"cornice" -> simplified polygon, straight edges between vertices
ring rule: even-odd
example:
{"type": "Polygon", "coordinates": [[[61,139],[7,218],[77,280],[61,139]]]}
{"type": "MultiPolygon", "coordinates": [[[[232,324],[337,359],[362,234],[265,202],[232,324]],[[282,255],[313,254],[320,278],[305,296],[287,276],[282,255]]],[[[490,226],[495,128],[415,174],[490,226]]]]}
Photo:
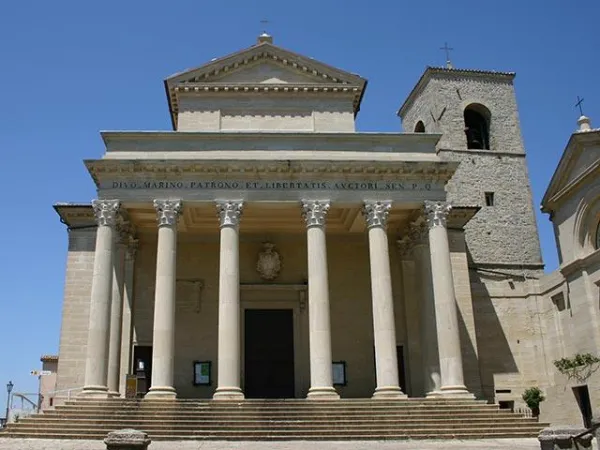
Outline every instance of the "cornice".
{"type": "Polygon", "coordinates": [[[280,177],[292,176],[296,179],[307,179],[325,176],[343,178],[381,178],[393,180],[399,178],[406,180],[423,178],[433,181],[447,182],[452,176],[459,164],[455,162],[431,162],[349,161],[328,161],[324,160],[300,161],[213,160],[209,161],[193,160],[112,160],[104,159],[102,160],[86,160],[85,164],[95,183],[98,187],[101,179],[108,175],[112,178],[121,178],[133,175],[143,175],[151,178],[169,176],[180,177],[199,175],[218,177],[256,178],[261,176],[280,177]]]}
{"type": "Polygon", "coordinates": [[[575,272],[587,269],[589,267],[600,262],[600,249],[593,252],[569,262],[562,265],[558,269],[562,275],[566,278],[567,277],[575,272]]]}
{"type": "Polygon", "coordinates": [[[207,150],[210,143],[214,143],[212,148],[220,150],[226,150],[226,141],[244,142],[245,146],[244,150],[268,149],[272,150],[275,145],[282,144],[286,149],[318,151],[326,146],[337,145],[341,151],[354,147],[360,151],[383,151],[388,152],[412,150],[410,147],[421,144],[429,147],[418,152],[436,154],[435,146],[443,135],[431,133],[352,132],[322,132],[230,131],[226,132],[216,131],[141,131],[137,130],[113,131],[105,130],[100,133],[108,152],[120,151],[123,144],[135,142],[136,150],[143,151],[137,144],[141,141],[168,148],[176,144],[188,144],[188,149],[207,150]]]}
{"type": "Polygon", "coordinates": [[[586,146],[600,143],[600,130],[593,130],[585,132],[576,132],[572,134],[567,144],[555,171],[548,185],[541,202],[541,208],[542,212],[549,213],[552,211],[559,198],[572,189],[575,182],[583,176],[587,176],[585,172],[568,186],[562,184],[567,180],[573,165],[576,161],[581,152],[585,151],[586,146]]]}
{"type": "MultiPolygon", "coordinates": [[[[600,172],[600,160],[594,163],[567,184],[562,186],[559,190],[557,185],[551,198],[543,198],[541,210],[545,213],[550,213],[556,209],[569,194],[573,192],[588,181],[592,182],[600,172]]],[[[562,174],[561,180],[568,178],[569,172],[566,172],[562,174]]]]}
{"type": "Polygon", "coordinates": [[[454,79],[459,79],[463,78],[487,80],[498,82],[512,83],[512,79],[517,75],[513,72],[489,71],[483,70],[461,69],[438,67],[427,66],[424,72],[419,79],[415,86],[411,91],[402,105],[398,110],[397,115],[403,118],[407,110],[413,103],[416,98],[423,90],[431,79],[435,76],[450,77],[454,79]]]}
{"type": "Polygon", "coordinates": [[[96,227],[96,222],[94,212],[91,203],[83,204],[85,203],[58,203],[53,206],[60,218],[61,222],[70,227],[96,227]]]}

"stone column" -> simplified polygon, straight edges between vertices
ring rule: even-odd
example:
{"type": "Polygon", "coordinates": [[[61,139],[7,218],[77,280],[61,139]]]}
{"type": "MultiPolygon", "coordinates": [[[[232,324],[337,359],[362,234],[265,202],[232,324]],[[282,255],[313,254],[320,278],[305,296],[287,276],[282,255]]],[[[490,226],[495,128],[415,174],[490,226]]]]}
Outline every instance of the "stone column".
{"type": "Polygon", "coordinates": [[[121,354],[121,339],[123,314],[124,274],[125,242],[128,236],[126,226],[119,224],[115,236],[115,254],[113,260],[113,272],[112,289],[111,312],[109,343],[108,376],[108,396],[119,397],[119,389],[121,354]]]}
{"type": "Polygon", "coordinates": [[[325,224],[327,213],[330,207],[329,200],[302,200],[302,214],[307,226],[308,282],[309,336],[310,368],[310,377],[311,383],[307,398],[312,399],[339,399],[340,397],[333,387],[331,337],[329,295],[325,224]]]}
{"type": "Polygon", "coordinates": [[[431,267],[431,261],[427,235],[428,229],[426,222],[423,218],[420,222],[411,224],[410,233],[413,244],[413,249],[418,267],[421,290],[420,321],[422,360],[425,393],[427,397],[440,396],[440,372],[436,325],[436,315],[432,282],[431,267]]]}
{"type": "Polygon", "coordinates": [[[92,280],[90,304],[86,362],[84,386],[81,396],[102,397],[107,397],[107,367],[112,285],[113,269],[114,235],[117,215],[120,205],[119,200],[93,200],[92,205],[98,226],[96,236],[93,276],[92,280]]]}
{"type": "Polygon", "coordinates": [[[125,396],[126,388],[126,375],[132,371],[132,346],[134,339],[133,314],[134,314],[134,290],[133,292],[134,280],[135,258],[139,241],[130,235],[127,243],[127,247],[125,253],[124,276],[123,303],[122,331],[121,344],[121,360],[120,365],[121,369],[120,380],[120,392],[125,396]]]}
{"type": "Polygon", "coordinates": [[[153,340],[152,377],[150,389],[145,398],[174,399],[176,395],[174,384],[174,346],[175,324],[176,274],[177,228],[178,219],[182,209],[182,204],[180,200],[154,200],[154,206],[157,212],[158,232],[155,293],[153,340]]]}
{"type": "Polygon", "coordinates": [[[362,211],[366,221],[368,229],[373,313],[375,353],[377,386],[373,395],[373,399],[401,398],[406,396],[399,386],[394,307],[393,302],[388,241],[386,226],[392,201],[373,201],[365,202],[362,211]]]}
{"type": "Polygon", "coordinates": [[[450,203],[442,202],[425,201],[425,211],[428,223],[431,268],[439,355],[441,383],[440,392],[443,396],[474,398],[474,396],[468,392],[464,384],[461,349],[459,333],[457,309],[446,225],[446,220],[451,208],[450,203]]]}
{"type": "Polygon", "coordinates": [[[219,400],[240,400],[245,398],[240,386],[241,362],[239,266],[239,223],[243,207],[243,201],[218,201],[216,205],[220,224],[219,304],[218,335],[218,386],[212,399],[219,400]]]}

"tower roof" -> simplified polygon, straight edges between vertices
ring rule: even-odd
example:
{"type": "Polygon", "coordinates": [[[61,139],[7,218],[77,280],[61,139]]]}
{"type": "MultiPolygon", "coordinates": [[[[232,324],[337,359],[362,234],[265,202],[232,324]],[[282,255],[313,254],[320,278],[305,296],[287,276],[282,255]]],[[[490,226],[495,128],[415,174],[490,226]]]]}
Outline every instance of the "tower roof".
{"type": "Polygon", "coordinates": [[[444,67],[427,66],[424,72],[412,90],[407,97],[405,101],[399,109],[397,113],[398,116],[402,117],[431,78],[437,76],[445,76],[449,75],[457,77],[482,78],[487,78],[504,79],[507,81],[512,81],[515,76],[515,72],[508,72],[466,69],[460,69],[444,67]]]}

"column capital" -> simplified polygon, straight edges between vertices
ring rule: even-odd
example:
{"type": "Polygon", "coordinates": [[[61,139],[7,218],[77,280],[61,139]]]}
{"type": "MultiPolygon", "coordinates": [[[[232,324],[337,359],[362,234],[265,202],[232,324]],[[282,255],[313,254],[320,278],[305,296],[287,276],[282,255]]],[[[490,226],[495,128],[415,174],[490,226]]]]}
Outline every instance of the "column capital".
{"type": "Polygon", "coordinates": [[[181,200],[155,199],[153,203],[157,213],[157,218],[158,226],[172,226],[177,224],[179,216],[182,211],[182,204],[181,200]]]}
{"type": "Polygon", "coordinates": [[[302,216],[305,222],[307,227],[318,226],[323,227],[326,223],[326,217],[328,212],[330,208],[330,200],[310,200],[302,199],[302,216]]]}
{"type": "Polygon", "coordinates": [[[390,209],[393,201],[387,200],[385,201],[365,201],[362,209],[362,213],[367,223],[367,228],[373,228],[375,227],[386,228],[390,209]]]}
{"type": "Polygon", "coordinates": [[[429,228],[433,228],[438,226],[446,228],[447,217],[450,212],[452,208],[451,204],[449,202],[433,201],[424,201],[424,207],[425,213],[427,216],[427,221],[429,228]]]}
{"type": "Polygon", "coordinates": [[[240,219],[242,214],[244,201],[240,200],[225,200],[227,201],[218,200],[216,202],[217,214],[219,218],[220,222],[220,228],[224,227],[229,226],[235,227],[239,225],[240,219]]]}
{"type": "Polygon", "coordinates": [[[95,217],[96,221],[99,226],[108,226],[112,227],[116,226],[117,216],[120,206],[120,201],[115,199],[112,200],[96,199],[92,201],[93,210],[95,217]]]}

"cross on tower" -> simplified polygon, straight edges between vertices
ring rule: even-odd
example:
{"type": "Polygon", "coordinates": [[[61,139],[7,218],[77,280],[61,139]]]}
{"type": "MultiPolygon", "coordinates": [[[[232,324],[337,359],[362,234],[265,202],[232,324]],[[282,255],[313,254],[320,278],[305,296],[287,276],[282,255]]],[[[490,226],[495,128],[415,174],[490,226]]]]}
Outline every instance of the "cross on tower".
{"type": "Polygon", "coordinates": [[[446,41],[444,47],[441,47],[440,50],[444,50],[446,55],[446,67],[448,68],[452,68],[452,64],[450,58],[450,51],[453,51],[454,49],[450,47],[449,47],[447,42],[446,41]]]}
{"type": "Polygon", "coordinates": [[[580,115],[583,116],[582,104],[584,100],[584,98],[580,98],[578,95],[577,98],[578,102],[574,105],[579,108],[580,112],[580,115]]]}

